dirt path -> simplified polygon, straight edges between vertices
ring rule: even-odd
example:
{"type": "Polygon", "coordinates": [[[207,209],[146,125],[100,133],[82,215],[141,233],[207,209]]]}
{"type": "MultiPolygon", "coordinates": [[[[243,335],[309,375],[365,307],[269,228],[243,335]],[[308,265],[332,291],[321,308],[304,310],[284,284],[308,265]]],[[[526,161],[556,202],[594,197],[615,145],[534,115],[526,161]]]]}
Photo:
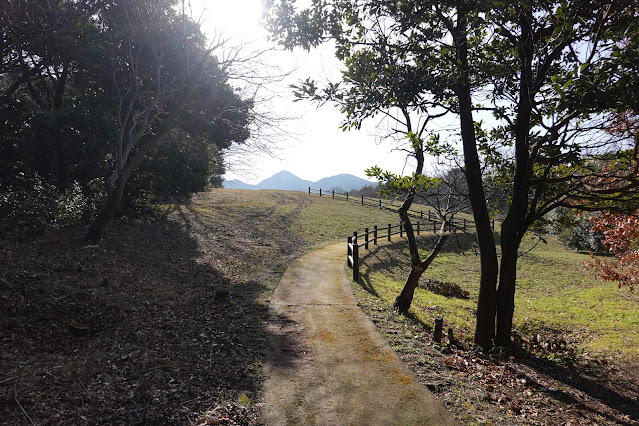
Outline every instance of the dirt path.
{"type": "Polygon", "coordinates": [[[374,325],[361,311],[352,295],[349,282],[343,269],[345,250],[343,243],[307,255],[293,262],[283,276],[275,291],[270,307],[270,318],[268,326],[271,336],[267,356],[264,395],[263,422],[268,425],[300,424],[335,425],[393,425],[456,424],[440,402],[421,384],[379,334],[374,325]]]}

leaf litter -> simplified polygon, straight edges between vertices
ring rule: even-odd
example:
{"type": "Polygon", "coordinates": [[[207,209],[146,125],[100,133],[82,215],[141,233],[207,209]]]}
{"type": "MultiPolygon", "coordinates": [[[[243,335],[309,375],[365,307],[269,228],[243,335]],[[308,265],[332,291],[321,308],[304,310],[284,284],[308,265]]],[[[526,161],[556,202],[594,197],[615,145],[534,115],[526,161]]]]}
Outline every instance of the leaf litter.
{"type": "MultiPolygon", "coordinates": [[[[166,207],[163,219],[122,220],[109,228],[100,246],[85,246],[82,227],[59,229],[38,237],[0,241],[0,425],[43,424],[259,424],[261,377],[266,335],[263,324],[268,296],[288,262],[303,250],[284,223],[275,221],[268,229],[254,224],[269,218],[269,210],[258,206],[242,209],[241,215],[227,215],[209,208],[213,194],[197,195],[191,203],[166,207]]],[[[225,196],[226,203],[243,203],[245,194],[231,192],[225,196]]]]}

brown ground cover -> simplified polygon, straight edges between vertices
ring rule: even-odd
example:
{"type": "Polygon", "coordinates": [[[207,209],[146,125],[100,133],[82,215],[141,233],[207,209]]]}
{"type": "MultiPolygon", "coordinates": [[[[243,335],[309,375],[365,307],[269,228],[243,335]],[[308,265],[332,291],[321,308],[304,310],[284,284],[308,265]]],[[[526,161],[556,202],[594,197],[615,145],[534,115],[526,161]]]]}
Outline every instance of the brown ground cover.
{"type": "Polygon", "coordinates": [[[263,323],[267,305],[265,300],[287,263],[303,251],[283,221],[274,221],[266,228],[259,225],[275,210],[269,205],[248,207],[243,204],[246,193],[227,191],[222,199],[211,193],[196,197],[192,203],[167,208],[164,219],[122,221],[111,226],[99,247],[88,247],[82,240],[84,229],[76,227],[53,231],[41,236],[1,241],[0,258],[0,424],[195,424],[199,423],[256,424],[258,414],[266,332],[263,323]]]}

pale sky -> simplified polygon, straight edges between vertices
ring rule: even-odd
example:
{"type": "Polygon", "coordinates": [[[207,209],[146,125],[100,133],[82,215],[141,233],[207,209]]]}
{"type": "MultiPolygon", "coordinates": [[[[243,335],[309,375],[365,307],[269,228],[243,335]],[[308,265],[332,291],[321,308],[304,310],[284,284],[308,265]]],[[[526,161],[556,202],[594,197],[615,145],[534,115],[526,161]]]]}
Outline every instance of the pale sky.
{"type": "MultiPolygon", "coordinates": [[[[260,152],[248,157],[241,153],[242,158],[249,167],[238,167],[237,171],[226,172],[225,179],[239,179],[248,183],[257,183],[282,170],[287,170],[301,178],[314,181],[341,173],[349,173],[365,179],[365,168],[376,165],[396,173],[403,173],[406,155],[396,150],[393,141],[376,141],[374,119],[362,126],[362,130],[343,132],[338,128],[343,117],[334,105],[327,104],[318,109],[315,105],[305,101],[293,103],[294,96],[288,86],[310,76],[319,82],[330,78],[336,81],[339,76],[339,63],[334,57],[329,45],[308,53],[303,51],[287,52],[271,52],[265,60],[287,71],[295,70],[294,74],[271,90],[278,96],[268,108],[278,114],[299,118],[287,120],[283,127],[283,135],[277,138],[279,151],[276,159],[260,152]]],[[[210,35],[222,32],[225,38],[231,38],[231,43],[270,47],[266,33],[260,23],[262,8],[260,0],[190,0],[193,17],[201,21],[203,30],[210,35]]],[[[409,164],[406,168],[407,174],[413,170],[409,164]]]]}

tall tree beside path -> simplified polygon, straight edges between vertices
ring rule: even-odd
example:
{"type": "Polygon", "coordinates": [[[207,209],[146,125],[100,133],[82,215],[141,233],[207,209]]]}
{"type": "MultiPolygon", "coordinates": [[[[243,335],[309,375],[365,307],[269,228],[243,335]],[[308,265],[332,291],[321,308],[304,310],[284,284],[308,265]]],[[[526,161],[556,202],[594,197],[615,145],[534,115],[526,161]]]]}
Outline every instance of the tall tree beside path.
{"type": "MultiPolygon", "coordinates": [[[[271,2],[270,23],[273,34],[287,47],[299,46],[310,48],[328,40],[335,41],[336,55],[346,66],[345,82],[354,63],[364,59],[374,62],[389,57],[400,58],[402,72],[384,86],[369,85],[370,95],[390,107],[396,93],[388,88],[404,85],[408,74],[411,82],[422,80],[424,84],[410,85],[428,101],[421,113],[438,115],[432,111],[445,111],[457,116],[460,128],[439,141],[457,138],[461,142],[468,188],[480,247],[481,273],[475,342],[485,348],[509,343],[513,321],[518,250],[525,233],[538,220],[557,207],[568,206],[586,209],[618,202],[619,193],[613,194],[594,178],[631,166],[636,159],[635,140],[605,132],[609,113],[628,110],[638,97],[637,4],[633,1],[463,1],[315,0],[308,9],[298,10],[293,0],[275,0],[271,2]],[[482,179],[482,170],[508,190],[509,203],[501,230],[501,261],[497,255],[482,179]],[[616,166],[606,172],[600,168],[600,160],[614,157],[616,166]]],[[[637,180],[630,177],[621,197],[636,197],[637,180]]],[[[323,91],[324,96],[335,94],[340,82],[332,82],[323,91]]],[[[355,87],[348,95],[354,97],[359,93],[355,87]]],[[[369,81],[374,82],[377,74],[371,72],[369,81]]],[[[352,112],[344,107],[346,117],[352,112]]]]}

